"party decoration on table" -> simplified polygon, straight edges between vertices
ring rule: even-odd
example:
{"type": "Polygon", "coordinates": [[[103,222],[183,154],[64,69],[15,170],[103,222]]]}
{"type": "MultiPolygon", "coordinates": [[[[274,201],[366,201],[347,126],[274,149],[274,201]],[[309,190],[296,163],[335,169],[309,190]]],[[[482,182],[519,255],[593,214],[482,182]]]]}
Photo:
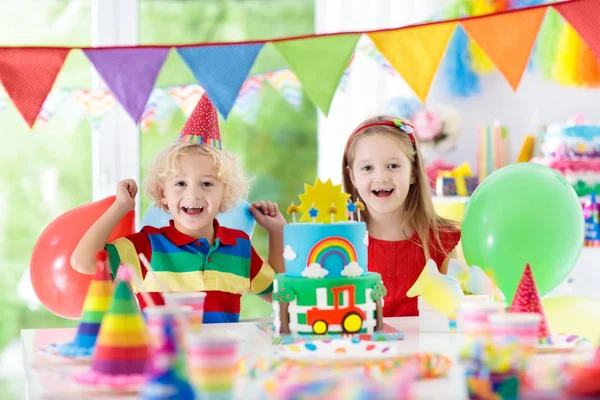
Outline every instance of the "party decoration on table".
{"type": "Polygon", "coordinates": [[[45,353],[76,360],[90,360],[95,347],[98,334],[103,316],[108,309],[113,295],[113,283],[110,276],[110,268],[108,264],[107,252],[103,250],[96,253],[96,271],[88,290],[85,301],[83,306],[83,310],[74,341],[69,343],[61,344],[53,344],[40,350],[45,353]]]}
{"type": "Polygon", "coordinates": [[[600,299],[581,296],[555,296],[542,299],[542,303],[549,325],[553,332],[566,335],[573,335],[590,340],[594,346],[600,345],[600,299]]]}
{"type": "Polygon", "coordinates": [[[567,365],[563,372],[567,375],[562,389],[568,394],[572,396],[580,396],[584,398],[598,398],[600,395],[600,348],[598,348],[595,356],[592,361],[581,365],[567,365]]]}
{"type": "MultiPolygon", "coordinates": [[[[41,303],[53,313],[64,318],[77,319],[81,318],[82,308],[93,276],[77,272],[70,264],[70,259],[74,249],[83,235],[115,201],[115,196],[111,196],[104,199],[77,207],[66,212],[55,219],[46,227],[37,240],[32,253],[30,263],[30,271],[32,286],[41,303]]],[[[135,232],[134,215],[133,211],[125,215],[117,225],[108,238],[108,242],[135,232]]]]}
{"type": "Polygon", "coordinates": [[[149,341],[143,318],[133,297],[130,285],[132,270],[128,267],[122,264],[119,267],[116,279],[116,287],[110,307],[103,318],[98,337],[95,351],[93,355],[91,369],[76,373],[73,377],[79,384],[96,389],[112,392],[129,392],[139,390],[144,381],[149,357],[149,341]]]}
{"type": "Polygon", "coordinates": [[[479,127],[478,138],[479,138],[477,150],[477,176],[482,181],[495,171],[510,163],[510,147],[508,130],[497,121],[494,121],[492,126],[483,125],[479,127]]]}
{"type": "Polygon", "coordinates": [[[465,294],[482,295],[490,295],[499,300],[505,300],[505,296],[490,277],[478,266],[476,265],[469,267],[464,261],[455,259],[450,259],[448,265],[447,276],[457,279],[460,283],[462,289],[465,294]]]}
{"type": "Polygon", "coordinates": [[[152,354],[150,360],[149,377],[140,394],[139,398],[142,400],[192,400],[196,398],[194,391],[190,384],[177,373],[176,368],[178,353],[178,346],[174,332],[175,328],[173,319],[170,318],[165,321],[164,328],[164,341],[160,347],[152,354]]]}
{"type": "Polygon", "coordinates": [[[276,372],[273,376],[266,380],[263,385],[268,399],[286,400],[299,399],[346,399],[350,400],[371,399],[377,400],[382,399],[391,399],[404,400],[411,399],[413,385],[417,378],[418,369],[416,362],[404,364],[386,379],[379,380],[364,376],[361,371],[330,371],[301,369],[288,371],[284,370],[276,372]]]}
{"type": "Polygon", "coordinates": [[[509,313],[534,313],[539,314],[542,318],[539,325],[538,337],[541,344],[552,345],[552,336],[549,328],[541,301],[529,263],[527,264],[524,271],[515,295],[511,304],[508,310],[509,313]]]}
{"type": "Polygon", "coordinates": [[[407,297],[414,297],[419,295],[432,306],[446,315],[451,316],[455,315],[457,309],[464,296],[459,280],[440,273],[436,263],[430,258],[417,280],[410,289],[406,293],[407,297]]]}
{"type": "MultiPolygon", "coordinates": [[[[319,179],[317,179],[314,185],[304,184],[305,192],[299,196],[301,203],[298,207],[303,214],[299,222],[308,222],[312,221],[327,224],[331,224],[331,218],[328,211],[332,206],[339,210],[345,209],[347,201],[351,196],[343,191],[340,185],[333,185],[330,179],[324,182],[319,179]]],[[[335,223],[349,220],[345,213],[338,212],[333,219],[335,223]]]]}
{"type": "Polygon", "coordinates": [[[312,364],[327,364],[332,363],[355,364],[361,364],[380,361],[384,359],[398,357],[400,349],[391,343],[383,342],[358,341],[342,339],[333,339],[324,341],[320,340],[316,341],[308,341],[298,344],[285,345],[277,349],[277,355],[283,359],[293,360],[297,362],[312,364]]]}
{"type": "Polygon", "coordinates": [[[584,245],[587,247],[600,247],[600,231],[599,212],[599,208],[595,192],[592,192],[584,204],[583,209],[585,224],[585,241],[584,245]]]}
{"type": "Polygon", "coordinates": [[[479,184],[479,177],[474,176],[470,168],[469,164],[466,162],[449,171],[447,170],[442,170],[438,172],[438,176],[436,180],[436,192],[437,196],[471,196],[479,184]]]}
{"type": "Polygon", "coordinates": [[[515,163],[502,168],[484,180],[469,200],[462,226],[462,248],[468,265],[478,265],[485,271],[493,274],[498,286],[510,303],[523,273],[523,266],[530,263],[540,295],[544,296],[567,278],[578,258],[584,243],[584,224],[580,201],[573,189],[559,173],[547,167],[533,163],[515,163]]]}
{"type": "Polygon", "coordinates": [[[448,357],[434,353],[418,353],[408,354],[404,353],[392,342],[380,342],[358,341],[339,339],[323,341],[319,340],[282,346],[278,349],[277,356],[268,368],[270,371],[291,370],[298,370],[303,368],[346,371],[362,371],[367,377],[374,378],[386,376],[410,362],[418,365],[418,377],[424,379],[442,376],[446,374],[452,364],[448,357]]]}
{"type": "Polygon", "coordinates": [[[491,399],[498,400],[519,398],[519,389],[522,384],[519,369],[520,362],[519,346],[515,343],[500,347],[491,342],[480,340],[476,340],[461,349],[459,359],[465,370],[465,375],[469,397],[473,399],[491,399]]]}
{"type": "Polygon", "coordinates": [[[557,334],[553,333],[551,343],[539,343],[536,348],[536,352],[539,354],[544,354],[567,353],[574,351],[581,351],[588,350],[593,346],[591,341],[587,338],[572,334],[557,334]]]}
{"type": "Polygon", "coordinates": [[[302,335],[276,334],[273,323],[271,322],[266,322],[264,323],[258,323],[257,327],[269,336],[273,345],[282,345],[302,343],[310,341],[341,339],[356,341],[374,341],[378,342],[385,341],[397,341],[405,339],[405,334],[401,332],[389,325],[384,323],[383,330],[371,333],[349,334],[331,334],[331,333],[323,335],[302,335]]]}

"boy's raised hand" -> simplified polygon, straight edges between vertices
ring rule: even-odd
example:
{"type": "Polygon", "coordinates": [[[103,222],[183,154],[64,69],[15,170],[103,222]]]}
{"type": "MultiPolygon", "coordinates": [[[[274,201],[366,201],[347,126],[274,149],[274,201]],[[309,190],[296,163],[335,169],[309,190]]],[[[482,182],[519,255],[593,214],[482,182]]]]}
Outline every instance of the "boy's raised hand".
{"type": "Polygon", "coordinates": [[[250,206],[250,210],[254,217],[258,225],[265,229],[268,233],[282,233],[284,225],[286,225],[286,221],[279,209],[276,203],[268,201],[259,201],[254,203],[250,206]]]}
{"type": "Polygon", "coordinates": [[[121,181],[117,184],[116,191],[116,197],[115,204],[124,211],[128,212],[135,209],[135,197],[138,191],[138,187],[134,179],[126,179],[121,181]]]}

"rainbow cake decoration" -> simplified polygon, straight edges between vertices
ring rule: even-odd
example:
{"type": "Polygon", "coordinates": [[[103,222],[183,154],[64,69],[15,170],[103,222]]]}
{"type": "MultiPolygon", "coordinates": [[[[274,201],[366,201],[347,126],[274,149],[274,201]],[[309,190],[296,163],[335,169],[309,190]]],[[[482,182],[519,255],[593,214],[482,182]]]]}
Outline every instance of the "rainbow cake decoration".
{"type": "Polygon", "coordinates": [[[110,269],[107,264],[108,260],[107,253],[103,250],[96,253],[96,271],[89,286],[84,303],[82,313],[74,341],[62,344],[53,344],[42,350],[43,352],[59,356],[70,359],[83,360],[90,360],[95,347],[102,319],[109,306],[113,293],[113,283],[110,276],[110,269]]]}
{"type": "Polygon", "coordinates": [[[109,309],[103,317],[90,369],[74,375],[74,379],[79,383],[88,386],[117,391],[123,391],[138,390],[144,381],[149,357],[149,339],[143,318],[134,299],[130,286],[133,272],[127,266],[120,264],[116,279],[116,288],[109,309]]]}
{"type": "Polygon", "coordinates": [[[275,331],[281,334],[308,335],[372,333],[383,329],[383,301],[386,291],[379,274],[368,271],[368,234],[365,223],[360,221],[364,206],[360,201],[351,202],[349,194],[344,193],[340,185],[333,185],[330,180],[323,182],[318,178],[313,186],[305,184],[305,193],[299,196],[301,203],[297,206],[293,204],[287,210],[294,221],[284,227],[284,254],[286,273],[275,275],[273,298],[275,331]],[[296,213],[303,213],[297,223],[296,213]]]}

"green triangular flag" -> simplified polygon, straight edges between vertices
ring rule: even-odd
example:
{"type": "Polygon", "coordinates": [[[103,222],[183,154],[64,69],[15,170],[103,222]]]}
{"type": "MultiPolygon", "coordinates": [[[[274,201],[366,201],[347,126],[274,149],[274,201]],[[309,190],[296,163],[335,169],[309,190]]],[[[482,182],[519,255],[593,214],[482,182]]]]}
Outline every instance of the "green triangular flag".
{"type": "Polygon", "coordinates": [[[137,314],[139,313],[137,305],[133,299],[132,294],[130,289],[126,283],[122,281],[118,281],[113,298],[110,306],[109,313],[120,314],[137,314]]]}
{"type": "Polygon", "coordinates": [[[361,34],[346,34],[281,41],[273,43],[302,84],[303,89],[322,112],[327,115],[334,95],[340,80],[347,66],[361,34]]]}

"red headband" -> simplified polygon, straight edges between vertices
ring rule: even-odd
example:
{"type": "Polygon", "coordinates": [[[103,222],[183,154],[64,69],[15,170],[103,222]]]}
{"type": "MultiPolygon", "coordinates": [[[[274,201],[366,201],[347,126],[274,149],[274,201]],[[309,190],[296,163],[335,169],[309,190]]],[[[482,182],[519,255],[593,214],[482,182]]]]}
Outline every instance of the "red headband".
{"type": "Polygon", "coordinates": [[[411,141],[414,150],[416,151],[416,144],[414,136],[414,127],[410,124],[402,120],[398,119],[388,120],[369,123],[358,128],[352,133],[348,139],[345,151],[345,154],[347,154],[348,148],[351,140],[355,135],[361,131],[374,126],[391,126],[399,128],[402,131],[407,134],[411,141]]]}

